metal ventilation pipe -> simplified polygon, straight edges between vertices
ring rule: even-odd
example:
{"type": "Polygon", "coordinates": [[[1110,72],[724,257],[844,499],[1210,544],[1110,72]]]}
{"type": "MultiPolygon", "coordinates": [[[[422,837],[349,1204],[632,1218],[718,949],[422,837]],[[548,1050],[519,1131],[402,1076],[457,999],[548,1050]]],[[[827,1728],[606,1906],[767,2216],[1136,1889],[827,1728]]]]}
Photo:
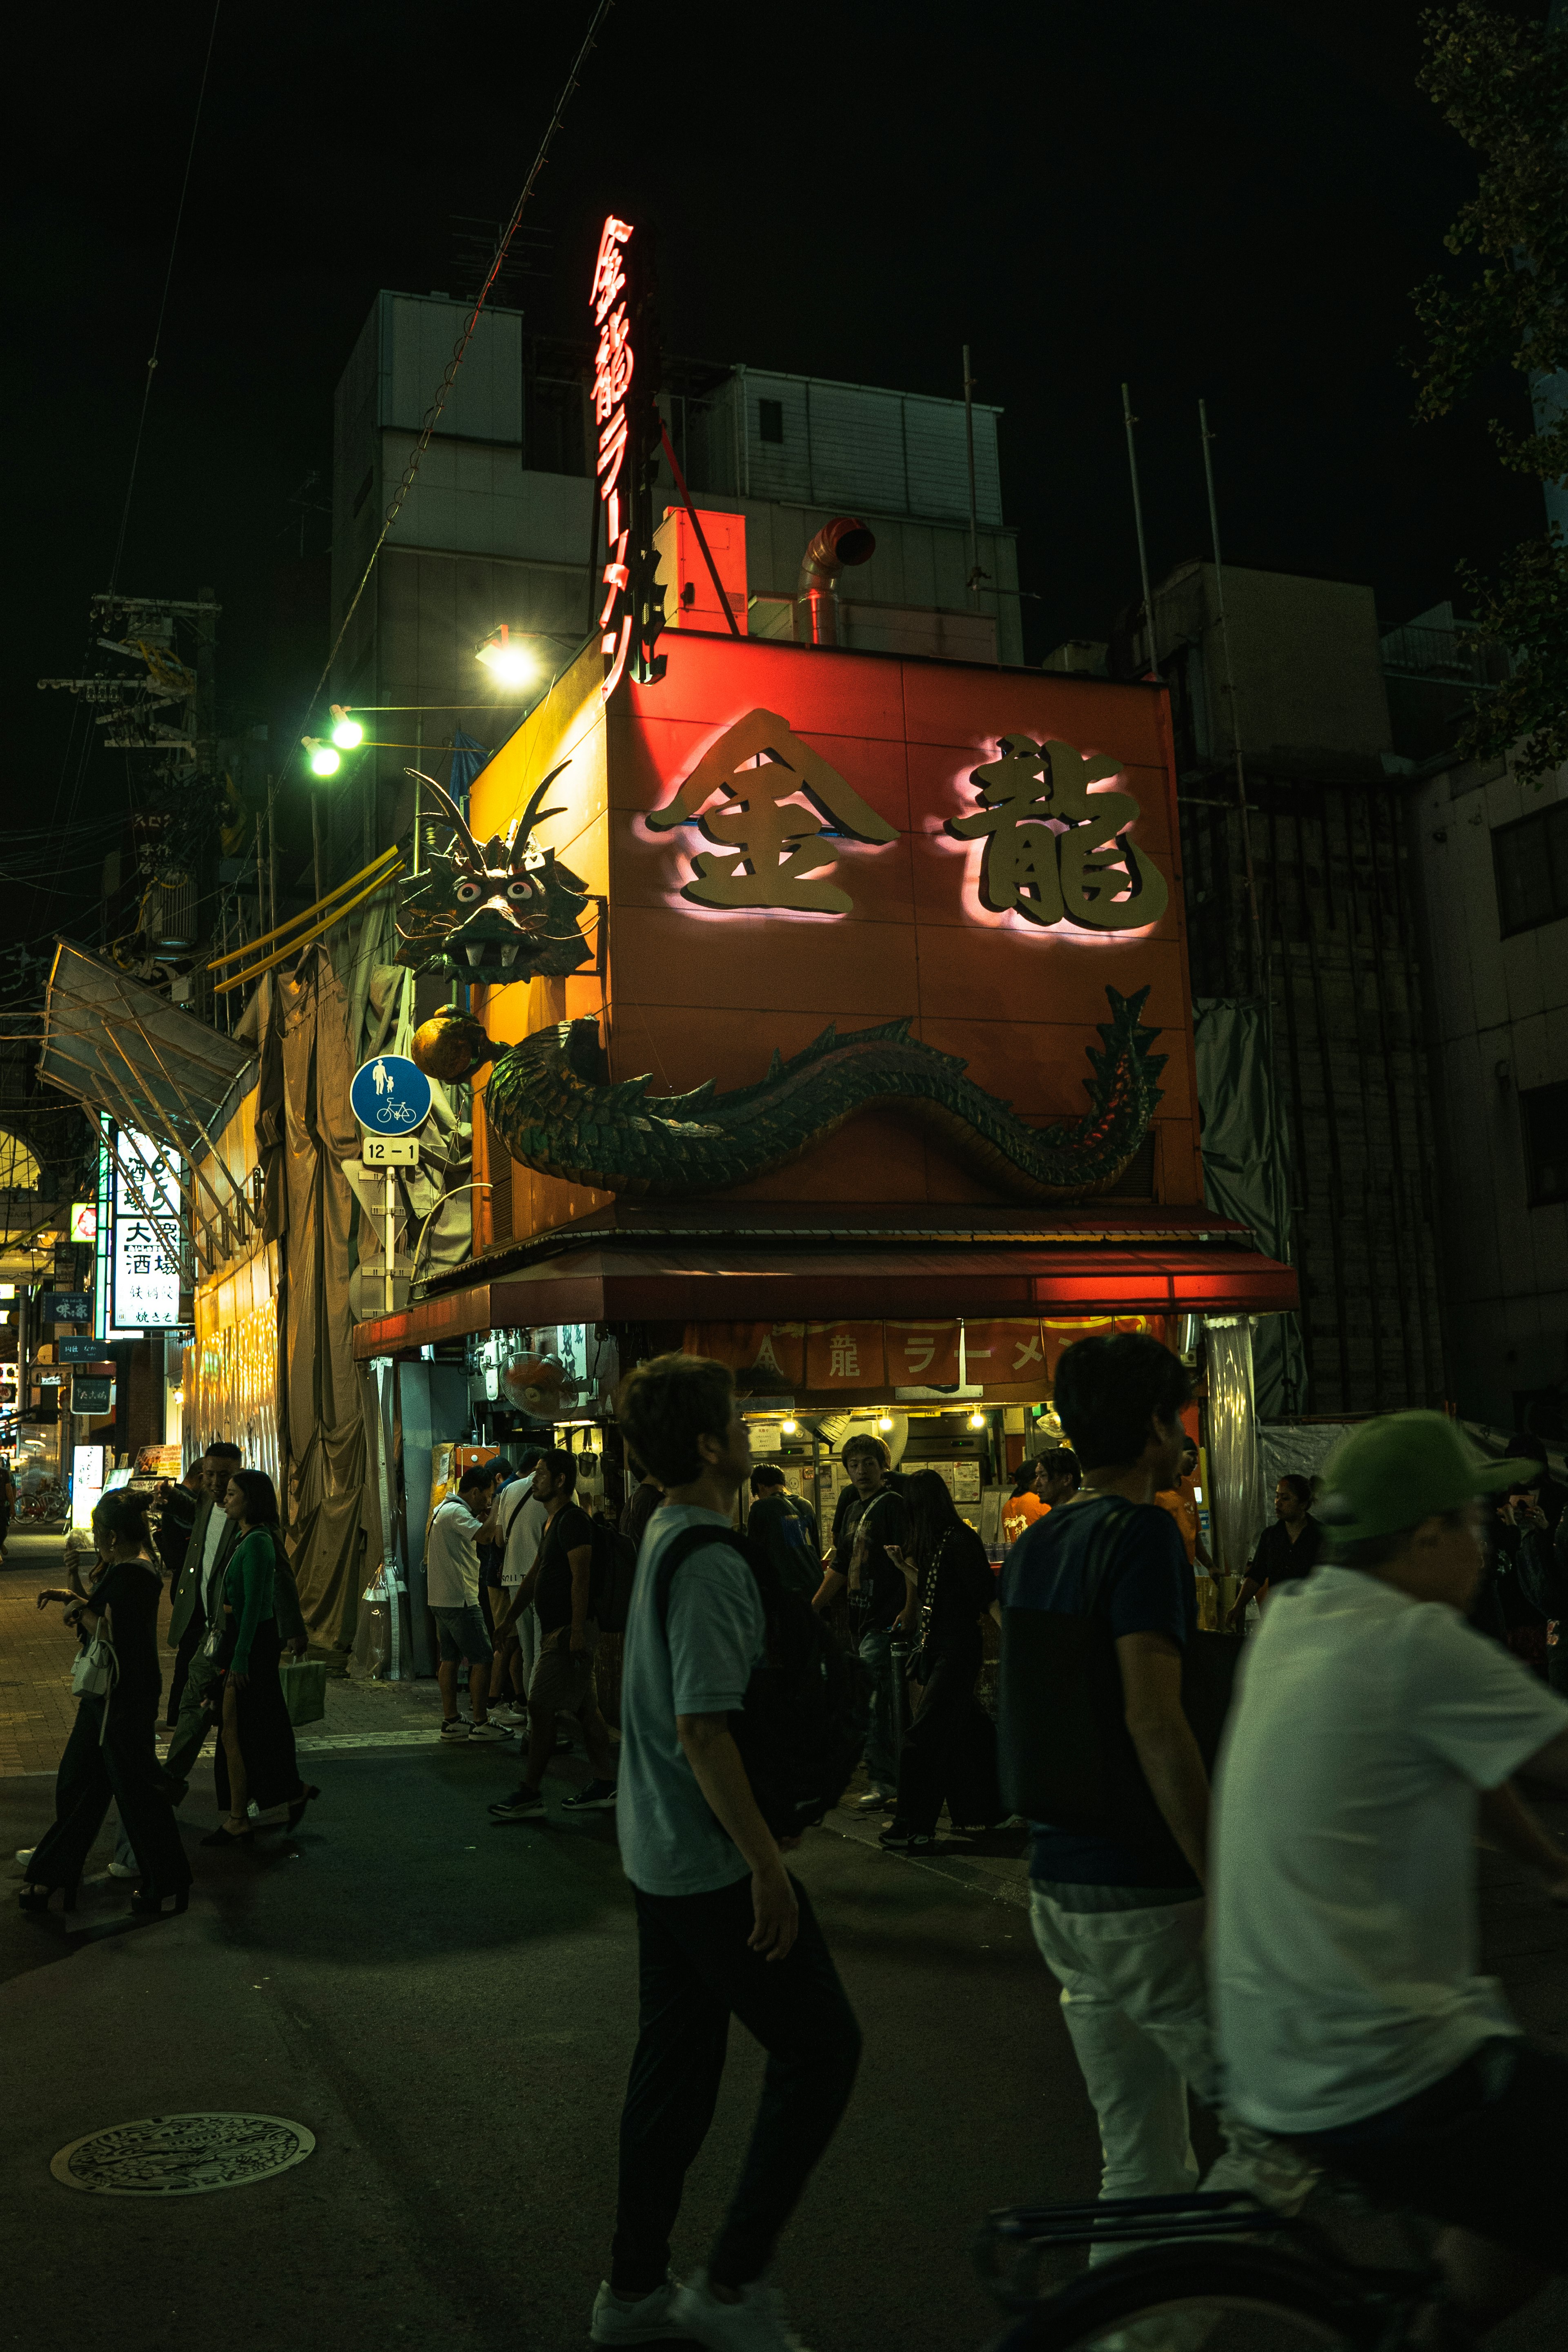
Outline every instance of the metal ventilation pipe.
{"type": "Polygon", "coordinates": [[[824,524],[810,541],[803,555],[797,590],[797,612],[805,621],[804,641],[816,647],[836,646],[836,583],[841,567],[863,564],[875,552],[875,539],[868,526],[857,519],[838,517],[824,524]]]}

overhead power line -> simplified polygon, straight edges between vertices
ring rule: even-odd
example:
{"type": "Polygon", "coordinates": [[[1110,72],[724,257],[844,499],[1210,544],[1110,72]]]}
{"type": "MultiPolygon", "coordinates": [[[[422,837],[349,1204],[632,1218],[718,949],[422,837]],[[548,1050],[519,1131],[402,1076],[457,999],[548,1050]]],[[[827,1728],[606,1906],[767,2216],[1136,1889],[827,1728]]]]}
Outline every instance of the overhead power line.
{"type": "Polygon", "coordinates": [[[124,548],[154,373],[159,363],[159,352],[215,38],[222,0],[214,0],[214,5],[157,318],[152,351],[148,362],[122,515],[109,581],[110,593],[116,590],[124,548]]]}
{"type": "MultiPolygon", "coordinates": [[[[466,319],[436,394],[423,421],[421,434],[382,521],[382,528],[344,615],[333,646],[309,699],[312,711],[327,681],[388,536],[412,488],[422,460],[437,426],[486,301],[499,277],[553,141],[613,0],[596,0],[590,24],[545,131],[531,168],[503,232],[488,271],[466,319]]],[[[291,746],[284,763],[294,756],[291,746]]]]}

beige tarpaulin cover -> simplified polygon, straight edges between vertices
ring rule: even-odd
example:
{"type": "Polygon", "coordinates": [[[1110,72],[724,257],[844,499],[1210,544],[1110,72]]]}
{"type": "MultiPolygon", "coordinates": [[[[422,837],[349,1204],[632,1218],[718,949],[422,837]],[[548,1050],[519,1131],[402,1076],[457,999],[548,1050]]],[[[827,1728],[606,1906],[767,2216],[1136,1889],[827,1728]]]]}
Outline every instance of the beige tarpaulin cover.
{"type": "Polygon", "coordinates": [[[275,1204],[287,1237],[281,1426],[287,1523],[303,1612],[315,1643],[350,1648],[366,1568],[381,1559],[380,1510],[367,1475],[367,1449],[359,1380],[352,1355],[349,1286],[352,1197],[344,1168],[358,1161],[361,1140],[349,1104],[352,1070],[345,991],[324,948],[308,949],[294,971],[278,977],[274,1017],[263,1057],[258,1126],[277,1140],[267,1164],[269,1211],[275,1204]]]}

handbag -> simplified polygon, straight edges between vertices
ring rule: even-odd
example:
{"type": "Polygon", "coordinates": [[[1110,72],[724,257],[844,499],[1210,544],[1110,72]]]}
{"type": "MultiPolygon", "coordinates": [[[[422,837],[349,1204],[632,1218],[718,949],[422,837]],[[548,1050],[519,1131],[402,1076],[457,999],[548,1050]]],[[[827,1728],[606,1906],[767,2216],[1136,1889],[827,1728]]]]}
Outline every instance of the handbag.
{"type": "Polygon", "coordinates": [[[113,1645],[110,1612],[106,1609],[99,1617],[98,1628],[85,1647],[81,1648],[72,1668],[71,1688],[78,1696],[101,1696],[104,1703],[101,1710],[99,1738],[100,1747],[106,1738],[110,1693],[118,1678],[118,1656],[113,1645]]]}
{"type": "Polygon", "coordinates": [[[290,1724],[297,1727],[322,1720],[326,1713],[327,1666],[324,1660],[279,1663],[279,1679],[290,1724]]]}

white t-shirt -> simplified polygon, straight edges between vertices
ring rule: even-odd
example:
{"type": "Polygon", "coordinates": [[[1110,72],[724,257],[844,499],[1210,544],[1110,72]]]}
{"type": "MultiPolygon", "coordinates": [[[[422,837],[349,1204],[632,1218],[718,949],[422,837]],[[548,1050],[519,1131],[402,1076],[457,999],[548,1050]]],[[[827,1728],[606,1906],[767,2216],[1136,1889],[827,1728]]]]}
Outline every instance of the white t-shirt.
{"type": "Polygon", "coordinates": [[[214,1501],[204,1534],[201,1575],[201,1591],[204,1613],[210,1624],[215,1613],[215,1596],[214,1591],[214,1573],[217,1551],[230,1523],[220,1501],[214,1501]]]}
{"type": "Polygon", "coordinates": [[[449,1496],[437,1507],[431,1523],[427,1545],[427,1601],[432,1609],[478,1604],[479,1566],[476,1540],[481,1523],[457,1496],[449,1496]]]}
{"type": "Polygon", "coordinates": [[[1321,1566],[1311,1579],[1277,1590],[1248,1653],[1217,1776],[1209,1933],[1214,2018],[1228,2104],[1248,2123],[1274,2133],[1330,2129],[1374,2115],[1442,2079],[1489,2037],[1519,2032],[1495,1979],[1478,1975],[1475,1835],[1479,1790],[1495,1788],[1568,1725],[1568,1705],[1448,1605],[1414,1601],[1374,1575],[1321,1566]]]}
{"type": "Polygon", "coordinates": [[[521,1479],[517,1485],[517,1500],[511,1493],[503,1497],[499,1517],[504,1543],[501,1582],[506,1590],[514,1591],[522,1584],[534,1564],[546,1523],[546,1507],[533,1496],[528,1482],[521,1479]]]}

